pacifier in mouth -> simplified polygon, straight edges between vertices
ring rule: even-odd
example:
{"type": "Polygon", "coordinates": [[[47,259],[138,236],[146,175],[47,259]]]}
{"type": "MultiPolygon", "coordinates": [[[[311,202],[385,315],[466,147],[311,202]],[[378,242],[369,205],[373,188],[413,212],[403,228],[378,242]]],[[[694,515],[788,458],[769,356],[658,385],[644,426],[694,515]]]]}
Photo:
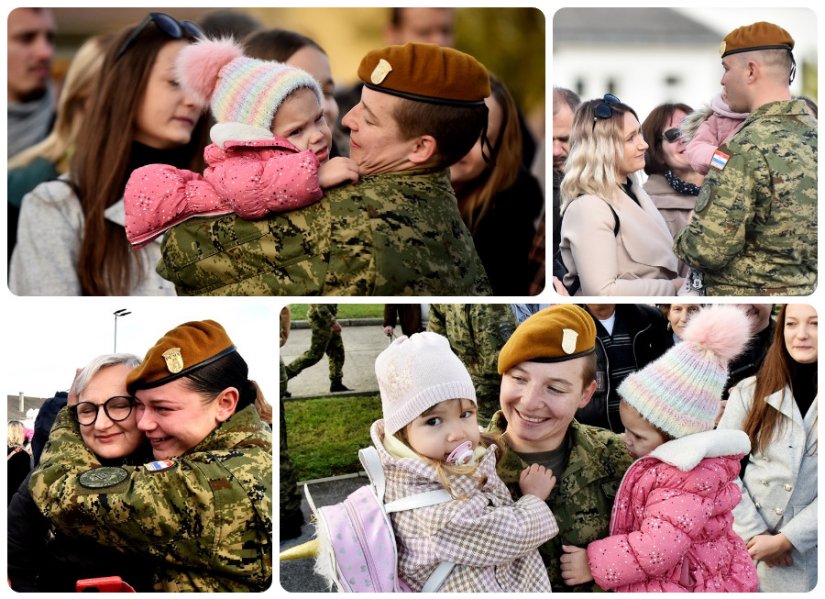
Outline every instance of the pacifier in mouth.
{"type": "Polygon", "coordinates": [[[467,440],[456,447],[448,456],[446,460],[447,463],[457,465],[463,465],[468,463],[473,457],[473,450],[471,441],[467,440]]]}

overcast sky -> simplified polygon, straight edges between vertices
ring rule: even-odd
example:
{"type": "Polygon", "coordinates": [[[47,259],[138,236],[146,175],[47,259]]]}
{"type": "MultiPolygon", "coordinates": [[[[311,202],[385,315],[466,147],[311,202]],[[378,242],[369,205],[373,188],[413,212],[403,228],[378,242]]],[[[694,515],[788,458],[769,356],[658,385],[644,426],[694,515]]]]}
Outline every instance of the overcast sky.
{"type": "Polygon", "coordinates": [[[150,347],[166,332],[187,321],[210,319],[217,321],[224,327],[250,368],[250,377],[258,381],[268,401],[273,404],[277,397],[276,383],[279,303],[273,299],[240,298],[22,298],[7,297],[4,319],[3,341],[5,358],[3,362],[3,392],[14,395],[20,392],[33,396],[48,397],[70,385],[76,368],[82,366],[97,355],[112,352],[114,348],[114,311],[125,307],[131,314],[117,319],[117,351],[137,354],[141,359],[150,347]]]}

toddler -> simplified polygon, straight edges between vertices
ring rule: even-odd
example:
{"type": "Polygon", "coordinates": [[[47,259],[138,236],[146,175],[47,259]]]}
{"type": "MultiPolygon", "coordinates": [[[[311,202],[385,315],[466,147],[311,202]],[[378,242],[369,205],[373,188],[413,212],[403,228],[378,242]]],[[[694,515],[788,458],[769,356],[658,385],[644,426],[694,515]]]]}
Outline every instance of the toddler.
{"type": "Polygon", "coordinates": [[[680,342],[653,363],[627,377],[619,387],[621,420],[625,427],[625,443],[635,461],[625,474],[615,499],[609,537],[590,543],[585,549],[565,545],[561,563],[562,576],[568,586],[594,580],[603,589],[624,592],[755,592],[758,584],[756,570],[743,540],[733,531],[733,511],[742,497],[737,481],[742,456],[750,452],[749,438],[741,431],[713,429],[728,372],[728,363],[744,349],[749,337],[749,318],[736,307],[720,305],[701,310],[688,322],[680,342]]]}
{"type": "Polygon", "coordinates": [[[734,135],[748,116],[748,113],[736,113],[731,110],[723,93],[719,93],[712,99],[711,104],[686,116],[680,127],[686,143],[685,150],[693,170],[704,175],[708,173],[718,147],[734,135]]]}
{"type": "Polygon", "coordinates": [[[415,591],[419,591],[435,568],[444,560],[455,564],[438,591],[449,592],[551,592],[550,582],[537,548],[558,533],[556,521],[545,501],[557,481],[551,472],[536,464],[521,472],[520,486],[524,495],[515,503],[495,470],[497,446],[492,439],[484,439],[478,426],[475,390],[468,371],[452,351],[446,338],[430,331],[397,338],[377,357],[375,366],[382,402],[383,418],[371,426],[371,438],[379,453],[386,476],[386,502],[418,493],[446,488],[455,499],[446,503],[391,514],[399,552],[398,575],[415,591]]]}
{"type": "Polygon", "coordinates": [[[126,234],[133,247],[142,247],[171,227],[191,217],[235,213],[247,220],[261,219],[271,212],[292,210],[318,201],[323,195],[322,189],[358,179],[357,165],[348,158],[338,157],[328,161],[332,135],[323,115],[322,92],[314,78],[302,70],[282,63],[254,59],[243,56],[241,47],[230,39],[200,41],[181,50],[176,66],[179,84],[204,103],[208,102],[217,124],[209,131],[212,143],[204,151],[207,167],[203,175],[160,164],[153,164],[134,170],[125,188],[126,234]]]}

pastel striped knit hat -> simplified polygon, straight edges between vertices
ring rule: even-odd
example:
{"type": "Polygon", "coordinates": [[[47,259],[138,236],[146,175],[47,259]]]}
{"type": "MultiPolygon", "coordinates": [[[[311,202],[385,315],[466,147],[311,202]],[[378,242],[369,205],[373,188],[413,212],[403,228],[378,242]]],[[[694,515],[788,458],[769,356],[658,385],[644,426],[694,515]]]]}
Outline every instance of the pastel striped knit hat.
{"type": "Polygon", "coordinates": [[[713,429],[727,378],[729,362],[743,351],[750,337],[750,323],[745,313],[737,307],[728,305],[717,305],[700,310],[688,323],[680,342],[655,361],[625,378],[618,388],[619,395],[653,425],[675,438],[713,429]]]}
{"type": "Polygon", "coordinates": [[[230,38],[216,40],[200,40],[183,48],[177,58],[177,76],[182,87],[197,96],[201,102],[210,104],[211,112],[218,123],[241,123],[271,132],[272,120],[283,101],[294,91],[303,87],[308,88],[316,94],[320,104],[322,100],[322,92],[316,80],[303,70],[282,63],[255,59],[243,56],[243,49],[230,38]]]}
{"type": "Polygon", "coordinates": [[[476,393],[471,377],[463,363],[453,352],[446,337],[433,332],[422,332],[409,336],[400,336],[378,355],[375,362],[375,371],[380,393],[386,434],[391,435],[402,429],[429,408],[448,399],[468,399],[476,403],[476,393]]]}

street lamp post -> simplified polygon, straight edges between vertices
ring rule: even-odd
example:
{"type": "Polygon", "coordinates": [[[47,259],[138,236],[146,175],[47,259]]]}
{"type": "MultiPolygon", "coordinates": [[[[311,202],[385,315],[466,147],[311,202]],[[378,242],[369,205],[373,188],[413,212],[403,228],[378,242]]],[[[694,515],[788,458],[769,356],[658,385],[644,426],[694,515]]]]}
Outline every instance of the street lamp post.
{"type": "Polygon", "coordinates": [[[117,318],[125,316],[131,314],[131,312],[124,309],[120,309],[113,312],[114,318],[114,342],[113,353],[117,353],[117,318]]]}

